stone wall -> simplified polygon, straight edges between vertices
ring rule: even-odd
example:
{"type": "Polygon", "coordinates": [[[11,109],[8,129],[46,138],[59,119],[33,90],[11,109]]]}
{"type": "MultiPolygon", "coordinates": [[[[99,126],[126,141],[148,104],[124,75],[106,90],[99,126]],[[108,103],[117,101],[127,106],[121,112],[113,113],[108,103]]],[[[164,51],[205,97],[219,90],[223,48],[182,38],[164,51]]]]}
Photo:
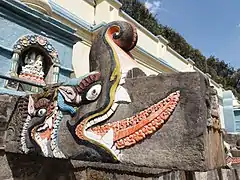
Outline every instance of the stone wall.
{"type": "Polygon", "coordinates": [[[27,155],[23,155],[8,153],[1,152],[0,159],[0,179],[3,180],[9,179],[20,180],[46,180],[50,179],[63,180],[238,180],[240,177],[240,170],[237,166],[235,169],[217,169],[205,172],[176,171],[169,169],[162,169],[142,167],[125,165],[121,164],[115,164],[92,162],[87,162],[72,160],[73,161],[54,159],[46,158],[39,156],[27,155]]]}

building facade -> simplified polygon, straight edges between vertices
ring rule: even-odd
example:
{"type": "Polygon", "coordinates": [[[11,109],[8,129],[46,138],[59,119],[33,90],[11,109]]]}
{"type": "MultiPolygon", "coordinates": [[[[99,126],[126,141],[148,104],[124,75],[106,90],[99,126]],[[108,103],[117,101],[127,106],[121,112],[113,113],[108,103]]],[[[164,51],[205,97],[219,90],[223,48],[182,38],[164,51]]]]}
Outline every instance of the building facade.
{"type": "Polygon", "coordinates": [[[240,131],[240,106],[237,99],[235,97],[232,92],[233,91],[228,90],[223,92],[223,107],[224,117],[226,121],[225,122],[225,128],[228,132],[235,133],[239,133],[240,131]]]}
{"type": "MultiPolygon", "coordinates": [[[[1,61],[0,70],[0,91],[12,94],[22,94],[30,92],[39,92],[43,88],[49,84],[54,84],[69,79],[73,71],[71,62],[73,45],[81,39],[73,34],[76,32],[71,28],[59,22],[47,15],[33,9],[17,1],[0,1],[0,27],[1,31],[0,38],[0,57],[1,61]]],[[[52,12],[46,12],[50,14],[52,12]]]]}

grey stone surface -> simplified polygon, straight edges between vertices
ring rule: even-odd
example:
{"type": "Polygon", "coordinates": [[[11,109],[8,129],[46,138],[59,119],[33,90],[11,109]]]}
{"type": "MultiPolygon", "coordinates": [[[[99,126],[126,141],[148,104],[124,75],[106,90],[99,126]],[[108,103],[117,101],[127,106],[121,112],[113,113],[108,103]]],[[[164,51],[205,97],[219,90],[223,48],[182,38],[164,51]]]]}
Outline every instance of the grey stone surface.
{"type": "MultiPolygon", "coordinates": [[[[220,132],[207,127],[207,113],[208,108],[206,103],[206,99],[208,88],[204,77],[197,73],[180,73],[176,74],[163,74],[153,77],[146,77],[128,78],[124,85],[131,97],[132,103],[128,104],[121,104],[114,115],[107,122],[117,121],[131,116],[167,97],[171,93],[180,89],[180,100],[175,110],[169,119],[162,128],[144,140],[129,148],[121,150],[121,162],[126,165],[145,166],[151,168],[175,169],[184,170],[197,170],[201,171],[215,168],[223,166],[225,162],[223,155],[222,141],[220,132]]],[[[58,137],[59,147],[63,153],[67,155],[67,158],[92,161],[112,162],[112,157],[104,151],[98,146],[82,141],[76,140],[67,126],[67,121],[71,120],[71,116],[65,114],[64,119],[61,123],[58,137]]],[[[16,136],[8,136],[8,141],[6,151],[21,153],[18,148],[19,144],[19,129],[21,129],[21,122],[17,114],[14,121],[10,123],[14,130],[16,136]]]]}
{"type": "Polygon", "coordinates": [[[56,180],[124,180],[238,180],[240,177],[240,168],[236,167],[233,169],[216,169],[204,172],[198,171],[199,172],[189,171],[178,171],[162,169],[158,169],[142,167],[128,166],[120,164],[96,163],[87,162],[72,160],[73,161],[56,159],[46,158],[40,156],[26,155],[22,155],[11,153],[5,153],[1,150],[0,157],[0,180],[7,180],[11,179],[16,180],[56,180]]]}
{"type": "Polygon", "coordinates": [[[124,157],[128,163],[152,167],[173,168],[189,170],[200,170],[222,166],[224,162],[223,158],[220,133],[218,132],[209,132],[207,129],[207,107],[205,101],[205,97],[208,90],[203,77],[196,73],[181,73],[177,74],[166,74],[153,77],[145,77],[133,79],[127,79],[125,85],[131,97],[133,103],[130,104],[127,108],[123,108],[119,110],[118,114],[114,114],[120,118],[121,115],[127,117],[133,114],[137,113],[138,109],[143,109],[159,101],[175,90],[180,90],[181,94],[180,101],[175,111],[166,124],[158,131],[149,138],[133,147],[123,151],[124,157]],[[215,159],[217,161],[216,153],[221,155],[216,165],[215,159]],[[212,143],[218,146],[211,145],[212,143]]]}
{"type": "Polygon", "coordinates": [[[225,133],[224,138],[225,141],[235,147],[238,140],[240,140],[240,135],[238,134],[233,134],[225,133]]]}
{"type": "Polygon", "coordinates": [[[4,149],[5,147],[6,130],[7,130],[9,122],[10,122],[10,118],[11,118],[14,111],[15,111],[16,105],[18,98],[17,96],[1,95],[0,96],[0,148],[4,149]]]}
{"type": "MultiPolygon", "coordinates": [[[[159,130],[150,137],[130,148],[122,150],[122,160],[124,164],[130,164],[138,166],[169,168],[189,170],[205,170],[223,166],[225,162],[223,156],[221,135],[218,131],[212,130],[207,128],[207,107],[205,102],[205,98],[207,90],[205,83],[205,79],[197,73],[181,73],[177,74],[160,75],[155,77],[146,77],[126,79],[125,87],[128,91],[133,103],[120,105],[116,112],[109,121],[113,121],[120,120],[133,115],[155,103],[164,98],[173,91],[180,90],[181,94],[180,101],[175,111],[166,124],[159,130]]],[[[101,160],[101,154],[96,147],[87,147],[83,145],[77,145],[69,133],[65,126],[61,126],[59,142],[62,151],[70,155],[73,154],[81,154],[77,158],[87,160],[101,160]]]]}

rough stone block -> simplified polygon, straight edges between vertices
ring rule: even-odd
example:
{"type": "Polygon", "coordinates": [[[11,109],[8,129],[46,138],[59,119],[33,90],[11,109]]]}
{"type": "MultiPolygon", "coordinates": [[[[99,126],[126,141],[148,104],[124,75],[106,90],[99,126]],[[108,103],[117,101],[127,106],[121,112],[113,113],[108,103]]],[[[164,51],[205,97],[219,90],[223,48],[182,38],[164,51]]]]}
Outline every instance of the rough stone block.
{"type": "MultiPolygon", "coordinates": [[[[121,162],[125,164],[130,164],[138,166],[143,166],[161,168],[166,168],[186,170],[206,170],[216,168],[224,165],[225,163],[222,145],[222,140],[220,131],[214,129],[207,126],[208,107],[206,101],[208,87],[206,83],[206,79],[197,73],[180,73],[176,74],[162,74],[155,77],[150,77],[128,78],[124,86],[127,90],[132,100],[131,104],[120,104],[116,112],[108,121],[109,123],[129,117],[145,109],[161,100],[171,93],[178,90],[180,91],[180,100],[178,104],[169,119],[160,129],[144,140],[137,144],[121,151],[121,162]]],[[[78,159],[94,161],[106,161],[107,157],[102,155],[96,146],[90,146],[86,143],[80,144],[73,137],[66,125],[71,116],[65,115],[59,131],[58,141],[60,149],[72,159],[78,159]]],[[[6,151],[15,152],[22,152],[17,148],[20,141],[12,137],[8,136],[7,146],[6,151]]]]}

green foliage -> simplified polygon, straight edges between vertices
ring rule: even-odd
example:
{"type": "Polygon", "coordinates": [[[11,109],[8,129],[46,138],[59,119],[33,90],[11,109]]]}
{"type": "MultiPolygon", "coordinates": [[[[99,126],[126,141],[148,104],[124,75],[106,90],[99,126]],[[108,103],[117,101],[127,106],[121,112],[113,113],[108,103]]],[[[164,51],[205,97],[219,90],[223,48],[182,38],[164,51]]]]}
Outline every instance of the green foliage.
{"type": "Polygon", "coordinates": [[[217,57],[211,56],[207,58],[197,49],[193,48],[182,36],[170,27],[161,25],[157,20],[156,16],[150,13],[150,11],[145,7],[143,3],[142,3],[137,0],[119,0],[122,4],[122,10],[124,11],[138,22],[155,35],[161,35],[169,41],[169,46],[185,58],[191,58],[195,62],[195,66],[205,73],[209,73],[212,77],[212,79],[218,83],[222,84],[226,90],[232,90],[235,95],[240,99],[240,69],[236,70],[228,64],[223,61],[218,59],[217,57]]]}

